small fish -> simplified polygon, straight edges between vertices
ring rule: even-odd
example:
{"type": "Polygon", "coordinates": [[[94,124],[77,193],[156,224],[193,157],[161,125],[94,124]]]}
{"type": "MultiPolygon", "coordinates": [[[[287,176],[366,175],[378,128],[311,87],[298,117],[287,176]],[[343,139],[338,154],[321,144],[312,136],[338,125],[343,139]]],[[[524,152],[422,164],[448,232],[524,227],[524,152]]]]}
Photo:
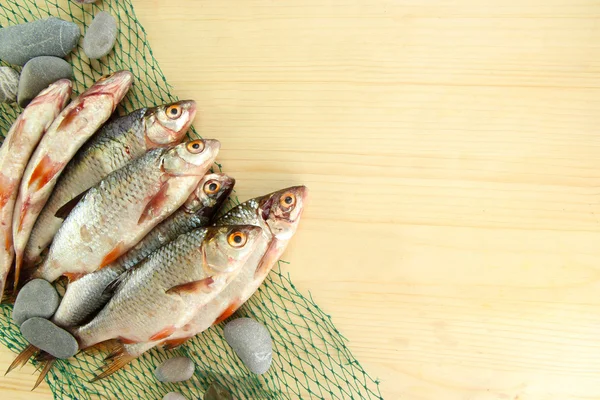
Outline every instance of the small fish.
{"type": "Polygon", "coordinates": [[[58,178],[66,165],[88,138],[99,129],[102,124],[110,117],[119,103],[132,85],[133,77],[129,71],[120,71],[101,79],[83,93],[63,110],[54,121],[38,145],[28,164],[22,179],[13,219],[13,238],[15,253],[15,277],[14,286],[17,290],[24,250],[29,238],[30,233],[38,216],[52,192],[58,178]]]}
{"type": "Polygon", "coordinates": [[[215,160],[221,144],[215,140],[193,140],[173,147],[154,149],[123,167],[110,174],[97,185],[90,189],[69,215],[57,233],[50,247],[47,258],[34,271],[33,276],[52,282],[62,275],[67,276],[71,282],[84,275],[111,264],[135,245],[152,229],[179,208],[196,188],[207,170],[215,160]]]}
{"type": "Polygon", "coordinates": [[[77,153],[65,168],[45,206],[37,219],[24,252],[23,265],[27,267],[39,262],[41,253],[49,244],[68,213],[88,189],[94,186],[110,173],[142,155],[149,149],[181,143],[196,114],[196,102],[187,100],[151,108],[143,108],[135,111],[130,114],[113,120],[104,125],[77,153]]]}
{"type": "Polygon", "coordinates": [[[264,196],[249,200],[235,207],[216,221],[215,225],[246,224],[262,227],[262,234],[255,250],[244,265],[240,272],[224,290],[199,310],[189,322],[164,339],[131,344],[122,343],[117,346],[105,370],[93,380],[98,380],[110,375],[155,346],[162,344],[168,349],[179,346],[192,337],[221,322],[230,316],[253,295],[281,256],[297,229],[306,201],[308,191],[305,186],[294,186],[264,196]]]}
{"type": "Polygon", "coordinates": [[[261,235],[262,229],[255,226],[238,225],[220,227],[200,228],[181,235],[174,240],[153,253],[142,262],[120,277],[117,283],[118,287],[113,297],[92,321],[73,332],[83,350],[98,343],[112,339],[117,339],[123,343],[138,343],[166,338],[183,325],[194,315],[196,311],[223,290],[236,275],[253,252],[261,235]]]}
{"type": "Polygon", "coordinates": [[[69,284],[61,302],[53,318],[54,323],[64,328],[71,328],[86,322],[110,300],[112,293],[106,290],[107,286],[125,271],[135,265],[160,247],[175,239],[178,235],[209,224],[210,220],[230,194],[235,183],[234,179],[223,173],[206,174],[196,189],[182,207],[158,225],[135,246],[124,255],[108,266],[85,276],[69,284]]]}
{"type": "Polygon", "coordinates": [[[14,206],[17,198],[18,188],[29,158],[45,132],[56,117],[65,106],[71,94],[72,84],[70,80],[63,79],[56,82],[45,89],[27,106],[9,130],[0,149],[0,299],[4,291],[4,287],[14,256],[12,233],[12,226],[14,206]]]}

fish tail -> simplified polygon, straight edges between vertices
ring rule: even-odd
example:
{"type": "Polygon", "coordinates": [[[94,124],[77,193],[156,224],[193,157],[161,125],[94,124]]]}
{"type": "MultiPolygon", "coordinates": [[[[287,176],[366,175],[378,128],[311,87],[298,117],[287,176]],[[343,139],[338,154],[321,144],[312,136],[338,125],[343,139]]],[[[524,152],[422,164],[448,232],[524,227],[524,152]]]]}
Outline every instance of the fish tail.
{"type": "Polygon", "coordinates": [[[36,389],[41,383],[50,371],[56,359],[53,358],[53,359],[46,361],[43,362],[43,367],[32,389],[32,391],[36,389]]]}
{"type": "Polygon", "coordinates": [[[17,367],[25,365],[27,362],[39,349],[33,345],[29,345],[29,346],[19,353],[15,359],[11,364],[7,370],[5,374],[7,374],[17,367]]]}
{"type": "Polygon", "coordinates": [[[18,287],[20,278],[21,267],[23,262],[23,252],[16,249],[15,250],[15,262],[14,275],[13,290],[15,293],[18,291],[18,287]]]}
{"type": "Polygon", "coordinates": [[[119,370],[129,363],[137,358],[137,356],[129,354],[123,345],[119,343],[119,346],[106,358],[107,364],[105,367],[103,372],[93,378],[89,383],[92,383],[105,378],[111,375],[119,370]]]}

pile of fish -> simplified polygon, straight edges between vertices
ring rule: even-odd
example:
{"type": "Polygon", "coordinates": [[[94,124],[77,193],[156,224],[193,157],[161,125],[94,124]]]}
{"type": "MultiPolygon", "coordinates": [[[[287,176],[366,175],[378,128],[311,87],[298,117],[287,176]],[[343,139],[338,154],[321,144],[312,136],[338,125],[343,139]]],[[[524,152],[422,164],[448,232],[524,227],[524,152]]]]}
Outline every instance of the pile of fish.
{"type": "MultiPolygon", "coordinates": [[[[105,368],[94,380],[105,378],[153,347],[160,346],[171,349],[229,317],[254,294],[282,254],[297,228],[307,195],[305,186],[289,187],[242,203],[223,214],[218,212],[233,189],[235,180],[223,173],[207,173],[218,154],[221,144],[216,140],[186,140],[185,135],[196,114],[195,101],[185,101],[137,110],[123,117],[110,117],[133,83],[132,73],[121,70],[101,79],[67,105],[73,87],[69,79],[55,82],[37,96],[24,110],[7,134],[0,151],[0,291],[12,300],[24,283],[35,278],[53,282],[64,276],[68,279],[66,291],[55,313],[48,322],[76,338],[79,352],[109,342],[112,349],[105,368]]],[[[55,356],[30,344],[17,358],[8,370],[25,363],[33,355],[45,363],[38,384],[51,368],[55,356]]]]}

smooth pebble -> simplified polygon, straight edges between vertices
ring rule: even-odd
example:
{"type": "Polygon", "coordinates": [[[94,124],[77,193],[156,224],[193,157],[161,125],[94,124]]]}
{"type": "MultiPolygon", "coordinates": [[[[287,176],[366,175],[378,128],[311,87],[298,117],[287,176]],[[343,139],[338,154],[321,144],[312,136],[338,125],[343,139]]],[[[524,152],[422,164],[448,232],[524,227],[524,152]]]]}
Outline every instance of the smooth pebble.
{"type": "Polygon", "coordinates": [[[233,400],[232,395],[222,386],[216,382],[213,382],[203,396],[203,400],[233,400]]]}
{"type": "Polygon", "coordinates": [[[19,77],[19,73],[13,69],[9,67],[0,67],[0,103],[11,103],[16,101],[17,92],[19,77]]]}
{"type": "Polygon", "coordinates": [[[62,20],[54,17],[43,19],[19,25],[9,26],[4,28],[0,28],[0,59],[8,63],[18,65],[24,65],[29,60],[39,56],[47,56],[64,57],[68,55],[77,44],[81,33],[79,28],[75,23],[62,20]]]}
{"type": "Polygon", "coordinates": [[[168,392],[163,398],[163,400],[186,400],[186,399],[182,394],[175,392],[168,392]]]}
{"type": "Polygon", "coordinates": [[[28,342],[33,345],[57,358],[64,359],[71,357],[78,352],[78,344],[75,338],[68,332],[44,318],[35,317],[27,320],[21,326],[21,333],[28,342]]]}
{"type": "Polygon", "coordinates": [[[44,89],[52,83],[65,78],[70,80],[73,76],[73,70],[71,65],[64,60],[58,57],[42,56],[33,59],[26,63],[22,70],[18,88],[18,93],[17,98],[19,106],[24,107],[44,89]]]}
{"type": "Polygon", "coordinates": [[[271,337],[266,327],[254,320],[249,318],[239,318],[228,323],[224,329],[224,335],[227,342],[233,349],[238,356],[250,370],[256,374],[263,374],[269,369],[272,359],[272,342],[271,337]]]}
{"type": "Polygon", "coordinates": [[[15,301],[13,312],[13,321],[20,326],[27,320],[34,317],[49,318],[54,314],[59,304],[59,295],[53,286],[48,282],[42,279],[34,279],[27,283],[19,292],[15,301]]]}
{"type": "Polygon", "coordinates": [[[83,49],[85,54],[91,59],[98,59],[105,56],[111,51],[115,44],[117,33],[117,21],[112,15],[106,12],[99,12],[94,18],[87,30],[83,40],[83,49]]]}
{"type": "Polygon", "coordinates": [[[178,382],[185,381],[191,378],[195,369],[194,363],[188,357],[176,357],[167,360],[155,369],[155,375],[158,380],[162,382],[178,382]]]}

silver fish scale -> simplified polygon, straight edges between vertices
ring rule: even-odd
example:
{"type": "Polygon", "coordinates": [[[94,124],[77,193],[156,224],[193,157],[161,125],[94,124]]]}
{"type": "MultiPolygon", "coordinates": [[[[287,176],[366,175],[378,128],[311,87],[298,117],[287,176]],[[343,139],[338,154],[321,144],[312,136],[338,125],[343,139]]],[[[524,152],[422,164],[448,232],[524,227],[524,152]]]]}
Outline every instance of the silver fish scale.
{"type": "Polygon", "coordinates": [[[97,184],[111,172],[122,167],[132,160],[140,157],[145,153],[144,124],[143,118],[147,109],[143,108],[128,115],[109,122],[90,139],[67,165],[48,201],[38,218],[33,228],[24,259],[30,259],[36,257],[49,243],[63,220],[55,217],[56,212],[64,205],[72,199],[97,184]]]}
{"type": "Polygon", "coordinates": [[[259,205],[258,199],[251,199],[233,208],[215,222],[214,226],[235,225],[245,224],[250,225],[261,226],[257,212],[259,205]]]}
{"type": "Polygon", "coordinates": [[[84,347],[119,336],[129,339],[147,339],[163,327],[176,323],[185,305],[178,296],[164,293],[169,289],[175,286],[208,277],[202,268],[202,253],[198,251],[206,234],[206,229],[201,228],[181,235],[173,241],[156,251],[126,275],[124,280],[109,302],[91,322],[78,330],[77,335],[82,341],[84,347]],[[148,322],[156,320],[156,326],[148,322]]]}

